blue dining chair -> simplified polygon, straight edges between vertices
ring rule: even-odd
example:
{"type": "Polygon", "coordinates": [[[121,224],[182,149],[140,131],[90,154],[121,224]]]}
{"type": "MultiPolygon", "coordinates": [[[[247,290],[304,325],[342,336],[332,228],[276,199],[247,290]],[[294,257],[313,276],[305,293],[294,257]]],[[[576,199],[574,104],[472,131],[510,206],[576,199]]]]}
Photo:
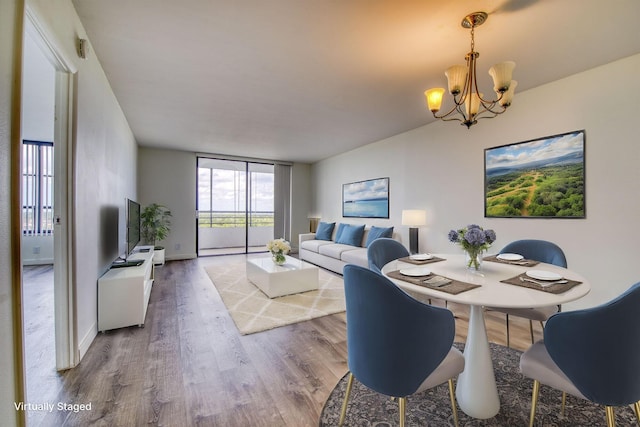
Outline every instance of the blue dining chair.
{"type": "Polygon", "coordinates": [[[633,404],[638,426],[640,424],[640,282],[634,285],[621,295],[609,302],[593,308],[555,314],[548,319],[544,334],[544,339],[535,343],[521,356],[520,367],[522,374],[534,380],[530,421],[529,426],[533,426],[540,384],[550,386],[563,392],[562,410],[564,414],[565,398],[567,393],[605,406],[607,426],[615,426],[614,406],[625,406],[633,404]]]}
{"type": "MultiPolygon", "coordinates": [[[[567,266],[566,256],[560,247],[554,243],[545,240],[526,239],[515,241],[507,244],[499,253],[514,253],[522,255],[525,259],[534,260],[566,268],[567,266]]],[[[529,320],[529,326],[532,345],[534,342],[533,321],[539,321],[542,328],[544,331],[544,322],[552,315],[560,311],[561,306],[548,306],[550,307],[530,308],[504,308],[488,307],[489,310],[505,313],[506,319],[507,348],[510,346],[510,340],[509,317],[511,315],[527,319],[529,320]]]]}
{"type": "Polygon", "coordinates": [[[448,382],[451,403],[455,425],[459,425],[453,388],[453,380],[464,370],[464,359],[460,351],[452,346],[455,334],[454,316],[449,310],[424,304],[410,297],[387,278],[368,269],[349,264],[343,270],[346,307],[347,339],[349,377],[339,422],[340,427],[344,423],[354,377],[364,385],[378,393],[398,398],[400,426],[405,426],[406,397],[410,395],[448,382]]]}
{"type": "Polygon", "coordinates": [[[379,238],[371,242],[367,249],[368,264],[370,269],[380,274],[383,266],[391,261],[408,256],[409,256],[409,252],[401,242],[391,238],[379,238]]]}

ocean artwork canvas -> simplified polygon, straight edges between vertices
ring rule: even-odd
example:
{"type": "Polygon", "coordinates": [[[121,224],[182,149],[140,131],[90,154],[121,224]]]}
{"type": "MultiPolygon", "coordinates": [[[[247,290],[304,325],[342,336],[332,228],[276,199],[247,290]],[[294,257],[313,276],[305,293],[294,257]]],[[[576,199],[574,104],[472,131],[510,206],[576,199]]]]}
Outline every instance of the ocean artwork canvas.
{"type": "Polygon", "coordinates": [[[485,149],[485,217],[530,218],[585,218],[585,130],[580,130],[492,148],[485,149]]]}
{"type": "Polygon", "coordinates": [[[389,177],[385,178],[380,178],[343,184],[343,217],[376,218],[389,218],[389,177]]]}

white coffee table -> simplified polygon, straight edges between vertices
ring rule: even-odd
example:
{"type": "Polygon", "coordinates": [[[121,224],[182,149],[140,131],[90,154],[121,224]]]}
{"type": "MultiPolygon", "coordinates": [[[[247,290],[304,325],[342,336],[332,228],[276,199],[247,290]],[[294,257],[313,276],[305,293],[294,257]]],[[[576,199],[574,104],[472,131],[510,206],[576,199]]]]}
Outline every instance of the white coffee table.
{"type": "Polygon", "coordinates": [[[246,264],[246,270],[247,278],[266,294],[270,298],[309,291],[318,289],[319,285],[319,268],[313,265],[289,256],[285,256],[287,261],[281,266],[276,265],[270,257],[252,258],[247,259],[246,264]]]}

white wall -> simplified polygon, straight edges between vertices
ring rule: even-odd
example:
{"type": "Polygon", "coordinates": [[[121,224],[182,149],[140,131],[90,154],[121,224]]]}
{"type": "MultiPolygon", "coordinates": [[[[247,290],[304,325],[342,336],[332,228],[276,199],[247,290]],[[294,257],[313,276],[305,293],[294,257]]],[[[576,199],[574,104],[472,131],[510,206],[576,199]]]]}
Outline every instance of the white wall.
{"type": "Polygon", "coordinates": [[[161,243],[165,248],[165,256],[167,260],[196,258],[196,226],[195,211],[196,189],[196,157],[194,153],[172,150],[153,149],[142,146],[139,151],[139,164],[138,187],[139,201],[143,208],[152,203],[157,203],[165,206],[172,212],[171,229],[167,239],[161,243]]]}
{"type": "MultiPolygon", "coordinates": [[[[391,223],[402,233],[403,241],[408,242],[408,230],[400,225],[402,209],[427,209],[428,225],[420,230],[421,251],[450,252],[457,250],[447,239],[447,231],[473,222],[494,229],[499,237],[492,249],[497,251],[508,242],[522,238],[536,238],[554,241],[565,250],[570,268],[582,274],[593,283],[592,293],[568,307],[590,306],[610,299],[640,280],[640,275],[636,263],[637,243],[640,233],[637,223],[640,213],[640,147],[637,136],[637,121],[640,110],[635,94],[640,93],[637,71],[640,67],[640,55],[636,55],[516,95],[511,109],[500,117],[481,121],[469,130],[455,123],[437,122],[366,146],[313,165],[314,208],[325,219],[341,221],[341,185],[346,182],[390,176],[391,223]],[[580,129],[586,129],[586,219],[484,219],[484,149],[492,147],[580,129]],[[614,82],[624,82],[624,88],[618,91],[605,86],[614,82]]],[[[382,221],[365,220],[368,225],[382,221]]]]}
{"type": "Polygon", "coordinates": [[[81,356],[85,353],[97,333],[97,280],[108,268],[112,261],[101,254],[104,245],[101,220],[105,209],[119,209],[121,252],[124,252],[124,202],[126,197],[136,199],[137,145],[126,119],[113,93],[95,52],[91,49],[87,59],[81,61],[76,54],[76,38],[81,37],[89,40],[71,2],[67,0],[28,0],[27,3],[53,45],[77,70],[75,77],[75,157],[74,162],[75,174],[73,183],[75,194],[74,216],[75,240],[75,301],[77,336],[81,356]]]}
{"type": "MultiPolygon", "coordinates": [[[[186,259],[196,257],[196,221],[195,217],[196,195],[196,154],[189,152],[141,147],[139,153],[139,180],[138,193],[143,206],[154,202],[166,205],[172,212],[172,227],[168,239],[162,243],[166,248],[166,256],[168,260],[186,259]],[[177,244],[181,249],[175,249],[177,244]]],[[[310,208],[310,165],[295,163],[292,169],[292,244],[297,242],[299,233],[307,232],[309,227],[307,218],[310,208]]]]}
{"type": "Polygon", "coordinates": [[[31,36],[27,33],[25,38],[24,53],[23,85],[22,92],[23,99],[22,106],[22,139],[53,142],[54,134],[55,70],[31,36]]]}

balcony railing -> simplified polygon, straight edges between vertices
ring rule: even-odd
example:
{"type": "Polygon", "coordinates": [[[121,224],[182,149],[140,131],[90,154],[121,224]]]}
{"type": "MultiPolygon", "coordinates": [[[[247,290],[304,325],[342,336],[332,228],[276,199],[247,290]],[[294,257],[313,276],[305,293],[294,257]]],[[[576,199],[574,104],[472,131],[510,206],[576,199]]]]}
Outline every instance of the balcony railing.
{"type": "Polygon", "coordinates": [[[273,227],[274,223],[274,215],[273,211],[255,211],[251,212],[247,215],[242,211],[199,211],[198,216],[198,228],[221,228],[236,227],[245,228],[248,219],[249,223],[249,227],[273,227]]]}

